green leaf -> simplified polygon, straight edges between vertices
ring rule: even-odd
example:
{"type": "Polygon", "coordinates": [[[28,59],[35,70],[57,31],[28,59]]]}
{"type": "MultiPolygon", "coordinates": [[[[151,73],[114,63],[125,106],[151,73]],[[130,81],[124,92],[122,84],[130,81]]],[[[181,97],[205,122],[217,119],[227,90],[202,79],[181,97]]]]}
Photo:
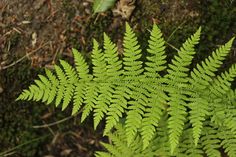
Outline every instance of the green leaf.
{"type": "Polygon", "coordinates": [[[93,6],[94,13],[103,12],[109,9],[113,6],[114,6],[114,5],[116,1],[117,0],[95,0],[93,6]]]}

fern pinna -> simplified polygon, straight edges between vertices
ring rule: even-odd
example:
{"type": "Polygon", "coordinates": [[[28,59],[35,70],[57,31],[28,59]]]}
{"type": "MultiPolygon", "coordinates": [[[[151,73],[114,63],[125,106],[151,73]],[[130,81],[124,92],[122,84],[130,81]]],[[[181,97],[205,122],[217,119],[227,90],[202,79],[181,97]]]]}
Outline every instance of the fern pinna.
{"type": "Polygon", "coordinates": [[[208,57],[194,68],[190,70],[190,65],[196,52],[194,47],[198,44],[200,38],[201,28],[198,29],[182,46],[169,64],[167,64],[165,50],[165,43],[160,30],[156,25],[153,25],[148,45],[146,60],[143,64],[142,53],[135,34],[127,23],[123,44],[123,54],[122,61],[118,53],[118,48],[104,32],[104,47],[101,49],[97,41],[93,40],[92,61],[92,74],[90,73],[88,65],[80,53],[75,49],[72,50],[74,56],[75,68],[62,59],[59,65],[55,65],[55,73],[46,69],[46,76],[40,75],[38,80],[26,90],[21,93],[17,100],[28,100],[41,101],[49,104],[53,102],[64,110],[69,104],[73,104],[72,111],[72,115],[76,114],[79,110],[82,110],[81,122],[92,113],[94,118],[94,127],[95,129],[102,119],[106,120],[104,131],[104,135],[109,135],[114,143],[104,145],[111,153],[98,152],[96,156],[116,156],[121,157],[120,153],[125,152],[131,156],[144,153],[151,154],[143,156],[202,156],[206,155],[210,157],[220,156],[220,148],[223,148],[228,155],[232,157],[236,155],[236,92],[231,89],[231,83],[236,76],[236,63],[227,71],[217,75],[217,71],[230,51],[234,38],[228,41],[225,45],[221,46],[208,57]],[[112,128],[117,128],[118,132],[111,133],[112,128]],[[124,123],[119,122],[122,119],[124,123]]]}

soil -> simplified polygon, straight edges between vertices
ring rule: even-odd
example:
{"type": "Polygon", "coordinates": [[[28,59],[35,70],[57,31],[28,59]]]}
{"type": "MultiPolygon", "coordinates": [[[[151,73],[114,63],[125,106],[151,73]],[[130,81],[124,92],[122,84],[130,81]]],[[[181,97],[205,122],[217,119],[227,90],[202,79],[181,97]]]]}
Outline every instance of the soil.
{"type": "MultiPolygon", "coordinates": [[[[226,20],[221,18],[220,14],[213,12],[219,22],[221,20],[226,21],[223,26],[214,29],[214,32],[209,35],[203,35],[203,45],[202,50],[207,50],[206,45],[210,48],[216,48],[218,45],[208,45],[208,41],[212,41],[216,44],[222,44],[236,33],[236,18],[235,20],[236,6],[235,1],[216,4],[206,1],[183,1],[173,0],[169,1],[145,0],[135,0],[129,5],[123,0],[119,0],[113,8],[103,13],[94,14],[92,10],[92,0],[0,0],[0,142],[0,156],[43,156],[47,157],[74,156],[91,157],[96,150],[102,150],[101,141],[108,141],[102,135],[102,126],[94,132],[90,118],[83,125],[79,121],[79,116],[71,118],[69,109],[63,112],[51,106],[46,106],[42,103],[22,102],[14,102],[18,94],[31,83],[38,73],[42,73],[44,67],[51,68],[61,59],[65,59],[72,62],[71,47],[77,48],[85,57],[89,61],[92,46],[91,42],[94,37],[98,41],[102,41],[104,31],[108,34],[118,46],[122,54],[121,46],[124,29],[124,24],[127,20],[132,26],[136,32],[143,49],[149,36],[148,31],[151,27],[152,23],[157,23],[163,31],[165,37],[169,43],[177,47],[191,34],[196,30],[199,25],[213,26],[220,23],[208,20],[214,16],[207,13],[211,6],[217,7],[222,5],[227,7],[225,13],[229,16],[226,20]],[[46,125],[51,123],[56,124],[51,126],[46,125]],[[57,123],[61,120],[65,120],[61,123],[57,123]],[[222,27],[227,28],[222,31],[222,27]],[[219,38],[215,37],[220,34],[219,38]]],[[[235,46],[233,46],[233,52],[227,63],[232,63],[236,61],[235,52],[235,46]]],[[[206,53],[196,58],[201,59],[207,55],[206,53]]],[[[172,53],[167,55],[171,58],[175,54],[172,53]]],[[[209,27],[205,27],[206,32],[209,27]]],[[[172,52],[174,51],[169,47],[172,52]]]]}

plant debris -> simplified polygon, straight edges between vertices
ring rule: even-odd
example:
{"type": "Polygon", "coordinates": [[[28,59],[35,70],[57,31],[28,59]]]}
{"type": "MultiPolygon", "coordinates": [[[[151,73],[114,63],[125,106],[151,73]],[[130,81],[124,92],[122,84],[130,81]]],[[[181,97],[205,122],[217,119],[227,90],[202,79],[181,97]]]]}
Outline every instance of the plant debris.
{"type": "Polygon", "coordinates": [[[118,1],[118,2],[116,6],[117,7],[112,10],[114,15],[115,16],[119,16],[119,14],[122,18],[127,19],[129,19],[135,8],[135,4],[136,0],[122,0],[118,1]]]}

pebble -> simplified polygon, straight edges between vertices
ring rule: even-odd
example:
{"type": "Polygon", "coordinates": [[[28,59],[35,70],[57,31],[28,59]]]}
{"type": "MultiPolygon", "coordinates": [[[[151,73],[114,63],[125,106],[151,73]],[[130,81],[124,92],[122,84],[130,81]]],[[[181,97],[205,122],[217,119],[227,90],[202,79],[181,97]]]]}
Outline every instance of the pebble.
{"type": "Polygon", "coordinates": [[[3,89],[0,85],[0,95],[3,91],[3,89]]]}

